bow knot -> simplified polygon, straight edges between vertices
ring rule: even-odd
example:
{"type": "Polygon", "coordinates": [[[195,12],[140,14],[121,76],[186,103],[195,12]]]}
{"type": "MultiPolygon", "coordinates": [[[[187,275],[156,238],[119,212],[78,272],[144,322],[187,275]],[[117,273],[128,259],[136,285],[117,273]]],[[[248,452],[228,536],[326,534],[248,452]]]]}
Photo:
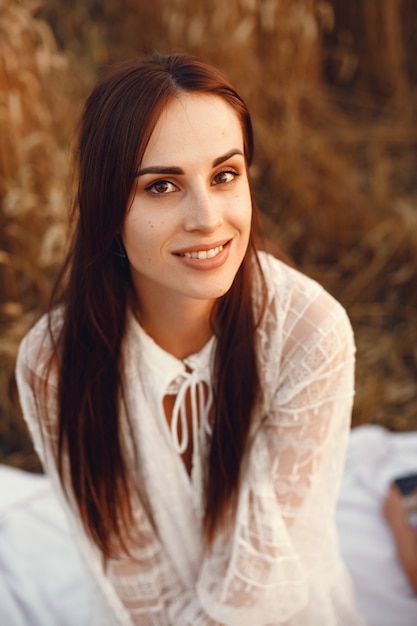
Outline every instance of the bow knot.
{"type": "Polygon", "coordinates": [[[176,450],[179,454],[183,454],[187,449],[189,444],[190,438],[187,414],[187,408],[190,408],[191,425],[193,440],[193,449],[198,448],[199,431],[201,430],[203,434],[211,434],[210,419],[209,421],[212,402],[212,393],[210,385],[195,371],[185,371],[181,376],[179,381],[176,381],[178,385],[171,420],[171,431],[174,444],[176,450]],[[187,402],[187,395],[189,398],[189,405],[187,402]],[[179,429],[181,434],[181,441],[180,438],[179,429]]]}
{"type": "Polygon", "coordinates": [[[211,433],[210,416],[213,396],[210,384],[200,377],[202,376],[195,371],[186,371],[170,386],[169,390],[176,394],[171,420],[171,431],[173,443],[177,453],[182,454],[187,450],[190,442],[189,420],[192,433],[192,449],[191,480],[193,487],[193,502],[195,510],[200,519],[203,515],[204,487],[203,455],[205,458],[208,437],[211,433]],[[190,421],[186,416],[190,411],[190,421]]]}

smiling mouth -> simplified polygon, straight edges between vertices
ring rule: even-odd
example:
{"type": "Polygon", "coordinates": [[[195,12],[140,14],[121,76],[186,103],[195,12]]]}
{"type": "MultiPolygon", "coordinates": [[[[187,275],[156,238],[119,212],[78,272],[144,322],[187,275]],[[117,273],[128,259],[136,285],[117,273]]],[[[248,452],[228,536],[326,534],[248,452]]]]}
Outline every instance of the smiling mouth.
{"type": "Polygon", "coordinates": [[[201,260],[214,258],[223,250],[224,246],[220,244],[220,246],[207,250],[196,251],[180,253],[179,257],[180,256],[189,258],[194,259],[201,259],[201,260]]]}

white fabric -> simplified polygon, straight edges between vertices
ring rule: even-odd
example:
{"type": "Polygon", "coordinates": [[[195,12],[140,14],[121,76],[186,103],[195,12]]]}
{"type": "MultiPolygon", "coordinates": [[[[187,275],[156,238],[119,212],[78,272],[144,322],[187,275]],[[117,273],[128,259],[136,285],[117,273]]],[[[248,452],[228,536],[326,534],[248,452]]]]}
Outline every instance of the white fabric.
{"type": "Polygon", "coordinates": [[[417,626],[417,596],[406,578],[398,557],[391,530],[382,513],[382,503],[389,484],[396,478],[405,474],[417,471],[417,431],[405,433],[393,433],[379,426],[367,425],[353,429],[348,450],[347,460],[337,512],[337,521],[343,555],[353,578],[359,608],[366,617],[369,626],[417,626]]]}
{"type": "MultiPolygon", "coordinates": [[[[34,475],[4,466],[0,467],[0,624],[6,626],[79,626],[87,623],[87,605],[85,573],[77,553],[75,542],[62,508],[53,491],[48,477],[34,475]]],[[[386,487],[392,479],[417,468],[417,432],[405,433],[392,433],[378,426],[362,426],[351,431],[347,459],[336,516],[342,552],[354,582],[358,604],[369,626],[414,626],[417,622],[417,596],[410,587],[398,560],[391,532],[381,513],[382,500],[386,487]]]]}
{"type": "Polygon", "coordinates": [[[86,623],[88,597],[80,558],[74,544],[64,512],[51,488],[48,477],[31,474],[0,465],[0,625],[5,626],[79,626],[86,623]]]}
{"type": "MultiPolygon", "coordinates": [[[[137,466],[132,453],[131,470],[145,489],[146,508],[138,500],[135,505],[136,524],[141,536],[133,551],[135,559],[125,557],[111,561],[105,572],[97,550],[86,537],[74,511],[69,511],[80,549],[88,566],[97,596],[90,620],[97,624],[203,626],[218,624],[234,626],[357,626],[363,623],[354,606],[349,577],[340,557],[334,521],[334,515],[349,432],[353,387],[354,345],[350,324],[342,307],[315,282],[265,254],[262,259],[269,292],[268,307],[258,332],[260,370],[265,394],[256,414],[243,470],[236,521],[230,534],[219,533],[207,554],[202,551],[198,481],[189,478],[164,415],[162,400],[173,381],[187,380],[187,371],[210,387],[214,339],[183,363],[165,352],[148,337],[131,316],[124,345],[126,401],[141,462],[137,466]]],[[[51,348],[43,319],[21,344],[16,372],[22,407],[37,449],[57,493],[62,497],[51,454],[54,438],[54,424],[49,424],[42,438],[37,402],[32,390],[34,380],[41,377],[51,348]]],[[[48,380],[50,416],[54,416],[56,388],[52,371],[48,380]]],[[[204,451],[195,462],[204,466],[204,451]]],[[[126,426],[126,438],[132,434],[126,426]]]]}

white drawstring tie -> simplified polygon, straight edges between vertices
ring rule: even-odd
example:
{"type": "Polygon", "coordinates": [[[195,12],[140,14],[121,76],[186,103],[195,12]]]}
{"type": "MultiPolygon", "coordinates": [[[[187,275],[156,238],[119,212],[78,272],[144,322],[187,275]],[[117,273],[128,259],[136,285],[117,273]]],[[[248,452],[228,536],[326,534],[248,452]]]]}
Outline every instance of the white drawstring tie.
{"type": "Polygon", "coordinates": [[[203,379],[199,373],[195,371],[185,371],[170,386],[168,393],[177,393],[171,417],[171,431],[174,447],[178,454],[182,455],[188,448],[190,440],[190,436],[187,417],[187,395],[189,391],[191,418],[191,424],[193,445],[192,452],[191,480],[193,487],[193,500],[196,511],[201,517],[203,512],[203,460],[201,456],[205,456],[207,445],[207,438],[211,433],[210,418],[213,396],[210,384],[203,379]],[[180,436],[178,426],[180,426],[180,436]]]}

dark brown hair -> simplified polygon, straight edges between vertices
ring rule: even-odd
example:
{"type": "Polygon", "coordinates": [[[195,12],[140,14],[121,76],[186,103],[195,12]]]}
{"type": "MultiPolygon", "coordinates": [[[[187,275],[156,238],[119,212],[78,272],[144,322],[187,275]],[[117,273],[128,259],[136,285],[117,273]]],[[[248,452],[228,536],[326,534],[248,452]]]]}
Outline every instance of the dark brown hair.
{"type": "MultiPolygon", "coordinates": [[[[232,106],[241,123],[246,161],[249,168],[253,154],[253,140],[251,120],[246,105],[230,83],[219,70],[189,55],[179,54],[169,56],[155,55],[147,59],[124,62],[113,67],[100,80],[87,100],[82,117],[77,155],[78,167],[78,191],[74,207],[76,224],[72,247],[57,283],[52,303],[53,307],[63,304],[64,320],[56,351],[59,356],[58,436],[57,457],[58,469],[64,486],[70,486],[86,530],[107,558],[112,554],[115,543],[124,550],[132,519],[132,488],[121,430],[120,408],[123,402],[122,349],[131,284],[128,264],[119,257],[118,237],[128,207],[137,169],[159,116],[172,98],[183,92],[200,92],[219,96],[232,106]]],[[[252,272],[258,267],[254,239],[256,212],[247,252],[231,288],[216,304],[212,317],[213,330],[217,337],[213,385],[214,399],[213,436],[208,460],[204,526],[206,539],[210,542],[218,528],[234,510],[239,484],[239,471],[246,444],[253,409],[260,392],[255,340],[256,321],[252,305],[252,272]]]]}

